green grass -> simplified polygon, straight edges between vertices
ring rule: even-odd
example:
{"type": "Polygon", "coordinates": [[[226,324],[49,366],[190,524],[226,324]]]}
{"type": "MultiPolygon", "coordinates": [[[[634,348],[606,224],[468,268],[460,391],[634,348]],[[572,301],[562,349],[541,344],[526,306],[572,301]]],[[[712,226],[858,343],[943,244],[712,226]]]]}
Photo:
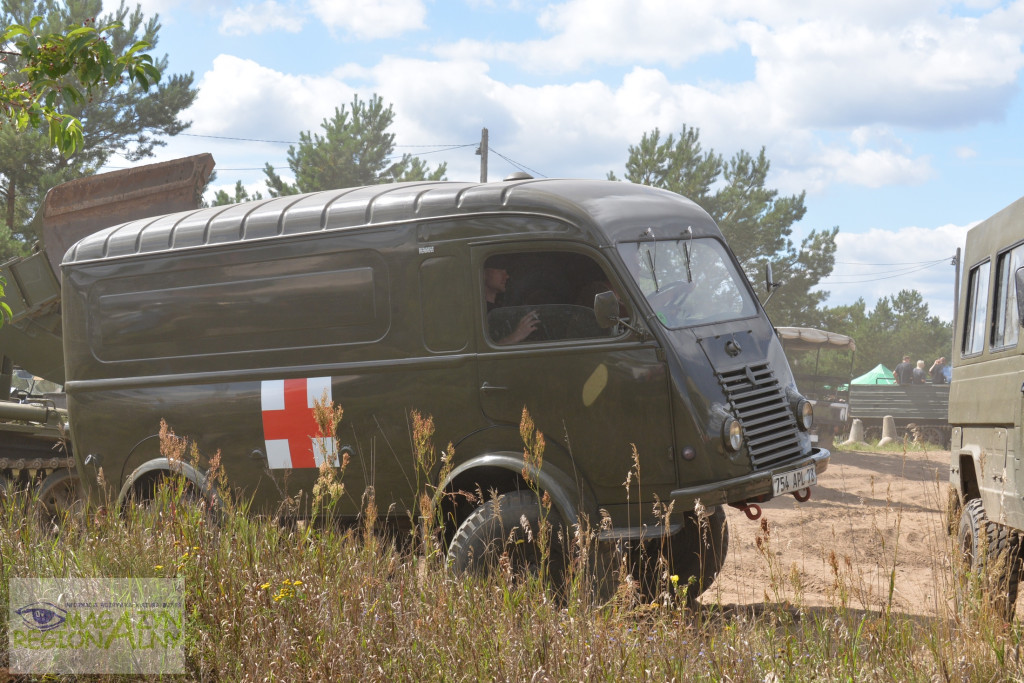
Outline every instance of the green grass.
{"type": "MultiPolygon", "coordinates": [[[[584,597],[557,600],[539,580],[515,581],[501,572],[487,579],[452,577],[436,547],[391,539],[377,530],[285,525],[235,511],[216,526],[172,487],[160,490],[161,501],[145,510],[129,509],[125,520],[110,515],[69,520],[59,532],[42,529],[19,496],[0,502],[0,601],[6,602],[11,577],[183,577],[186,593],[186,657],[189,679],[220,681],[378,680],[382,681],[573,680],[813,681],[828,680],[973,681],[1009,680],[1022,677],[1020,624],[1007,625],[989,613],[982,599],[968,599],[960,613],[928,618],[853,608],[842,598],[844,583],[857,580],[837,569],[835,605],[811,607],[788,601],[740,605],[716,604],[714,588],[705,595],[704,604],[689,610],[673,598],[637,605],[624,590],[603,604],[584,597]]],[[[771,582],[788,582],[785,571],[769,572],[771,582]]],[[[765,586],[766,596],[786,593],[782,586],[765,586]]],[[[6,621],[0,642],[7,643],[6,621]]]]}

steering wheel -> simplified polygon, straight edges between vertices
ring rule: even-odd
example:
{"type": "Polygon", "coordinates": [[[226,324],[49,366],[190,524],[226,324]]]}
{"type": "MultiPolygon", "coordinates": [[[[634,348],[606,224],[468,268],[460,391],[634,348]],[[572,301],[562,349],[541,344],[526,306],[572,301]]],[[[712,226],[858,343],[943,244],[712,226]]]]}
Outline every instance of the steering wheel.
{"type": "Polygon", "coordinates": [[[694,283],[680,280],[668,284],[660,289],[650,297],[652,304],[656,302],[659,306],[669,302],[675,306],[682,305],[695,289],[694,283]]]}

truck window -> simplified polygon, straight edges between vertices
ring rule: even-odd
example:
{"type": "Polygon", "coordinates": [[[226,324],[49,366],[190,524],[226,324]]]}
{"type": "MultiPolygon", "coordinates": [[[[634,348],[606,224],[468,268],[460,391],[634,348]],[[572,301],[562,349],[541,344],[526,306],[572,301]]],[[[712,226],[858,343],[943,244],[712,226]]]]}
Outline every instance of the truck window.
{"type": "Polygon", "coordinates": [[[1000,255],[997,265],[995,304],[995,322],[993,328],[991,344],[993,348],[1002,348],[1015,347],[1018,340],[1018,330],[1016,292],[1014,281],[1014,275],[1018,268],[1024,266],[1024,245],[1019,245],[1013,249],[1000,255]]]}
{"type": "Polygon", "coordinates": [[[723,244],[713,238],[633,241],[620,243],[617,248],[627,267],[663,325],[671,329],[708,324],[757,315],[757,309],[723,244]]]}
{"type": "Polygon", "coordinates": [[[593,309],[595,295],[604,291],[614,290],[606,273],[599,264],[587,255],[570,252],[522,252],[494,254],[485,260],[481,280],[486,308],[486,330],[490,341],[499,345],[606,337],[616,334],[615,330],[602,329],[597,323],[593,309]]]}
{"type": "Polygon", "coordinates": [[[966,356],[980,353],[983,349],[985,336],[984,332],[987,315],[990,263],[987,261],[971,269],[966,301],[967,305],[962,346],[962,354],[966,356]]]}

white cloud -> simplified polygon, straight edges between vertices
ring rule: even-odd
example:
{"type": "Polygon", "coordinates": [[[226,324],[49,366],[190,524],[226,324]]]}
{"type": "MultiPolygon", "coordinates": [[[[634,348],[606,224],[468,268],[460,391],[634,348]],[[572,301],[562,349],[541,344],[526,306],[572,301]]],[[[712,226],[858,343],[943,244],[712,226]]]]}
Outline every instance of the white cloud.
{"type": "Polygon", "coordinates": [[[340,29],[358,39],[367,40],[396,37],[410,31],[425,28],[426,8],[422,0],[310,0],[310,9],[315,16],[331,29],[340,29]]]}
{"type": "Polygon", "coordinates": [[[978,153],[975,149],[969,146],[959,146],[955,148],[954,152],[957,157],[964,160],[976,157],[978,153]]]}
{"type": "Polygon", "coordinates": [[[589,64],[664,64],[679,66],[703,54],[720,52],[736,46],[738,37],[716,3],[705,0],[683,3],[673,0],[570,0],[564,3],[550,5],[539,14],[538,24],[541,29],[551,34],[550,38],[520,42],[487,42],[468,39],[436,48],[436,55],[448,59],[502,59],[542,73],[571,71],[589,64]]]}
{"type": "Polygon", "coordinates": [[[227,35],[240,36],[252,34],[260,34],[275,30],[281,30],[291,33],[296,33],[302,30],[304,19],[294,6],[281,5],[273,0],[266,0],[259,4],[249,4],[244,7],[235,7],[224,14],[219,29],[220,33],[227,35]]]}
{"type": "Polygon", "coordinates": [[[1018,71],[1024,66],[1020,18],[1007,13],[993,13],[982,20],[942,16],[881,28],[832,20],[815,21],[779,29],[763,26],[747,31],[751,50],[757,62],[757,84],[787,104],[792,125],[853,126],[880,122],[921,126],[953,125],[983,120],[994,109],[1004,108],[1015,89],[1018,71]]]}
{"type": "Polygon", "coordinates": [[[262,66],[253,61],[228,55],[220,55],[214,59],[212,70],[205,73],[199,83],[199,95],[194,105],[183,114],[183,119],[195,121],[189,133],[280,140],[296,140],[299,131],[317,128],[322,119],[332,114],[335,107],[350,100],[353,90],[334,78],[285,74],[262,66]]]}
{"type": "Polygon", "coordinates": [[[992,9],[978,18],[954,14],[957,5],[940,0],[867,0],[856,3],[820,3],[807,0],[733,0],[729,2],[658,0],[571,0],[550,6],[539,15],[538,24],[551,36],[538,40],[490,43],[467,39],[434,48],[437,55],[447,59],[505,60],[539,72],[567,72],[597,65],[680,66],[702,56],[749,49],[755,73],[750,90],[780,126],[840,127],[884,123],[924,126],[956,125],[983,120],[1004,109],[1014,92],[1018,73],[1024,66],[1024,2],[992,9]]]}
{"type": "Polygon", "coordinates": [[[824,281],[819,288],[830,292],[829,306],[849,304],[860,298],[864,298],[869,312],[880,298],[894,294],[903,289],[917,289],[928,304],[930,313],[948,321],[953,317],[953,290],[955,270],[950,261],[957,248],[963,246],[967,231],[977,223],[963,226],[948,224],[933,228],[905,227],[898,230],[884,230],[876,228],[862,233],[839,233],[837,237],[836,265],[832,277],[824,281]]]}

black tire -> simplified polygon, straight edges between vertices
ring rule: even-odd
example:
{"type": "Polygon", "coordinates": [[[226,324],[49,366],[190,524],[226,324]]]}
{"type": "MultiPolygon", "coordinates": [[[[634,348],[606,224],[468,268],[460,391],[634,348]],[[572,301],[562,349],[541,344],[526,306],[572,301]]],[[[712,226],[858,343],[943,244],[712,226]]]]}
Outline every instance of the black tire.
{"type": "Polygon", "coordinates": [[[140,524],[145,528],[154,528],[179,523],[184,520],[197,523],[204,528],[211,529],[216,528],[220,522],[218,511],[210,497],[202,495],[194,484],[168,476],[159,476],[148,482],[143,483],[130,493],[120,512],[126,519],[140,524]]]}
{"type": "Polygon", "coordinates": [[[728,550],[729,536],[726,514],[722,506],[717,506],[713,512],[700,522],[694,513],[685,513],[683,528],[670,537],[648,542],[646,546],[643,561],[645,565],[639,573],[645,594],[649,597],[656,597],[667,588],[679,592],[685,589],[687,599],[692,601],[710,587],[724,565],[728,550]],[[679,577],[677,582],[664,580],[666,575],[679,577]]]}
{"type": "MultiPolygon", "coordinates": [[[[980,499],[975,498],[965,503],[960,517],[957,540],[962,556],[965,579],[974,578],[995,613],[1007,620],[1012,620],[1017,599],[1021,565],[1020,542],[1019,535],[1009,527],[990,521],[987,517],[980,499]]],[[[971,594],[967,589],[968,580],[961,585],[965,598],[971,594]]]]}
{"type": "MultiPolygon", "coordinates": [[[[541,566],[541,555],[537,537],[540,521],[540,504],[535,494],[527,491],[517,491],[501,495],[476,508],[460,525],[448,548],[448,558],[450,569],[459,574],[468,573],[486,575],[496,572],[501,568],[503,556],[507,555],[509,568],[515,577],[537,576],[541,566]],[[525,518],[529,529],[528,533],[521,521],[525,518]]],[[[556,587],[562,579],[563,567],[561,545],[557,540],[557,533],[562,521],[553,510],[547,518],[552,528],[548,558],[548,575],[556,587]]]]}
{"type": "Polygon", "coordinates": [[[84,490],[76,472],[66,468],[56,470],[44,479],[38,491],[36,512],[38,521],[43,529],[53,531],[62,529],[69,519],[81,515],[85,506],[85,497],[84,490]]]}

